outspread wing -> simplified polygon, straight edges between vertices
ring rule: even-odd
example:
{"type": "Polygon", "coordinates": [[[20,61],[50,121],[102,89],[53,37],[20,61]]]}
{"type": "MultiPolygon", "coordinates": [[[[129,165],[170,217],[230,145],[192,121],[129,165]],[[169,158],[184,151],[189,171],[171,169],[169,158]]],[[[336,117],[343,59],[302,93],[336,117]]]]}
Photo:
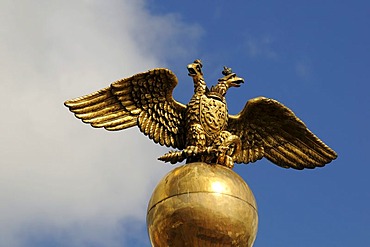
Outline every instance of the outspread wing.
{"type": "Polygon", "coordinates": [[[229,115],[228,131],[240,137],[242,142],[242,151],[234,160],[238,163],[245,163],[254,162],[264,157],[268,159],[272,162],[282,167],[299,169],[320,167],[330,162],[337,157],[337,154],[310,131],[302,121],[287,107],[275,100],[262,97],[258,97],[248,101],[244,108],[239,114],[234,116],[229,115]]]}
{"type": "Polygon", "coordinates": [[[114,82],[108,87],[88,95],[74,99],[66,101],[65,105],[74,113],[76,117],[96,128],[104,127],[105,129],[113,131],[124,129],[138,125],[141,131],[156,143],[181,149],[184,149],[184,140],[183,119],[186,106],[173,99],[172,94],[174,88],[177,84],[177,78],[170,70],[166,69],[158,68],[126,78],[114,82]]]}

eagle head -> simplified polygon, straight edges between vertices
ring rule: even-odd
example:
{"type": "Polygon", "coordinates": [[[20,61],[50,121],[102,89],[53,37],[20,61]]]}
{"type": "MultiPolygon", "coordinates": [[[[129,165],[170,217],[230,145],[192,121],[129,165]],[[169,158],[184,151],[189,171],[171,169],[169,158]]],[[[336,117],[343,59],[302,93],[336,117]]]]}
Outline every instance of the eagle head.
{"type": "Polygon", "coordinates": [[[196,80],[197,79],[203,78],[202,67],[202,65],[201,60],[197,59],[192,63],[187,66],[188,72],[189,72],[188,75],[192,77],[192,78],[196,80]]]}
{"type": "Polygon", "coordinates": [[[225,76],[217,80],[222,83],[222,82],[226,84],[229,88],[232,87],[240,87],[240,84],[243,83],[244,83],[244,79],[240,77],[236,76],[236,74],[232,72],[231,68],[229,68],[225,66],[223,72],[221,73],[225,76]]]}

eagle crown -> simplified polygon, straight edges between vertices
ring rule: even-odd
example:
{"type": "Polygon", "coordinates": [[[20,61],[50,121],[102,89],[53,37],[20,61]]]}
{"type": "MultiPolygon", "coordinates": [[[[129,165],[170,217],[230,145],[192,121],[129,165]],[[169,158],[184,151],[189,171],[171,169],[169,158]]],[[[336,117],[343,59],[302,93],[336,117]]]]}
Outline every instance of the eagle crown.
{"type": "Polygon", "coordinates": [[[209,97],[217,98],[223,101],[224,101],[224,97],[227,91],[230,87],[240,87],[240,83],[244,83],[244,79],[240,77],[237,77],[235,73],[233,73],[231,68],[224,66],[224,70],[222,71],[223,77],[219,79],[217,85],[213,86],[208,94],[209,97]]]}

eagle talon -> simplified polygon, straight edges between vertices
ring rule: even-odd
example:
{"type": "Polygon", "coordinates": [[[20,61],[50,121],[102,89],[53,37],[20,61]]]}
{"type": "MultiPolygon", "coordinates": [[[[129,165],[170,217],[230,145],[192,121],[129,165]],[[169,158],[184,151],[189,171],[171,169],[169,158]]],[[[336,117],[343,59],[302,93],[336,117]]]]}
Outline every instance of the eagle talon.
{"type": "Polygon", "coordinates": [[[217,148],[217,152],[220,154],[226,154],[229,149],[229,147],[227,146],[220,146],[217,148]]]}

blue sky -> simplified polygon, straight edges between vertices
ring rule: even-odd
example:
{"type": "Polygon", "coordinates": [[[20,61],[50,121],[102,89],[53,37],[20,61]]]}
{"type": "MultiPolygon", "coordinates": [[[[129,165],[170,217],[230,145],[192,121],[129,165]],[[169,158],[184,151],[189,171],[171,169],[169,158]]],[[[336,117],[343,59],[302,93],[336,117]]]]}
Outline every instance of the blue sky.
{"type": "Polygon", "coordinates": [[[279,100],[295,112],[315,134],[338,153],[338,159],[323,168],[299,171],[280,168],[263,159],[253,164],[236,166],[234,170],[244,178],[252,189],[257,201],[259,213],[259,229],[254,247],[280,246],[289,247],[368,246],[370,227],[369,161],[366,157],[370,143],[369,121],[370,35],[370,3],[366,1],[256,1],[200,1],[196,3],[173,1],[140,0],[88,1],[40,1],[36,2],[0,0],[0,6],[4,13],[0,16],[1,90],[2,137],[0,141],[0,247],[81,246],[150,246],[146,231],[145,220],[146,205],[157,182],[173,167],[155,160],[168,149],[155,145],[135,129],[113,133],[92,128],[75,119],[63,105],[64,100],[80,96],[105,87],[115,80],[156,67],[168,67],[179,77],[179,83],[174,93],[174,98],[186,104],[193,92],[191,80],[187,75],[186,65],[197,58],[202,59],[206,81],[210,83],[217,80],[224,65],[231,67],[246,82],[240,88],[229,90],[227,99],[230,113],[237,114],[249,98],[263,96],[279,100]]]}
{"type": "Polygon", "coordinates": [[[370,4],[365,1],[235,1],[231,2],[219,1],[205,1],[195,6],[191,4],[167,4],[149,8],[158,13],[176,13],[186,22],[192,23],[202,26],[203,32],[196,51],[204,61],[204,69],[208,78],[223,65],[231,66],[237,74],[244,77],[247,83],[230,95],[228,101],[230,110],[238,113],[247,99],[262,95],[276,99],[287,105],[306,123],[308,127],[330,146],[338,152],[339,158],[324,168],[306,171],[285,170],[275,166],[265,160],[246,166],[237,166],[236,171],[249,183],[255,194],[259,208],[260,224],[255,246],[368,246],[370,193],[367,173],[369,164],[364,155],[370,147],[368,125],[370,110],[369,87],[367,83],[370,77],[369,67],[370,35],[367,27],[370,23],[370,4]]]}

